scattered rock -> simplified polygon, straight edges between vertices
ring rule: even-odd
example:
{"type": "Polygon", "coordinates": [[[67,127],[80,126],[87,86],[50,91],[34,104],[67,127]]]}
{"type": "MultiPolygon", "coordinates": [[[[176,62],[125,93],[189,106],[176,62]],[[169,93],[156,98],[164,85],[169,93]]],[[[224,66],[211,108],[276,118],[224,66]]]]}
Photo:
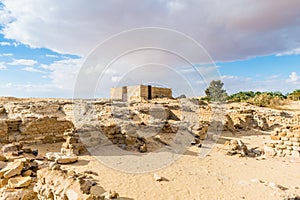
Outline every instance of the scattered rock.
{"type": "Polygon", "coordinates": [[[8,186],[11,188],[19,188],[28,187],[30,184],[32,180],[32,178],[28,176],[26,177],[20,177],[10,178],[8,181],[8,186]]]}
{"type": "Polygon", "coordinates": [[[98,176],[98,173],[94,172],[90,170],[87,170],[83,172],[86,174],[92,174],[93,175],[98,176]]]}
{"type": "Polygon", "coordinates": [[[2,152],[4,153],[11,152],[18,152],[20,149],[21,151],[22,145],[21,143],[11,143],[13,144],[8,144],[3,146],[2,148],[2,152]]]}
{"type": "Polygon", "coordinates": [[[154,175],[154,179],[155,181],[159,181],[159,182],[163,180],[163,178],[157,174],[155,172],[154,175]]]}
{"type": "Polygon", "coordinates": [[[284,191],[289,189],[288,188],[278,184],[276,184],[272,182],[271,181],[268,185],[274,189],[279,189],[284,191]]]}
{"type": "MultiPolygon", "coordinates": [[[[78,173],[74,171],[68,171],[60,169],[53,170],[46,168],[37,171],[37,182],[33,189],[37,194],[39,199],[72,199],[76,200],[79,199],[96,200],[100,200],[104,199],[104,191],[102,187],[97,186],[97,183],[93,181],[93,179],[85,175],[78,173]]],[[[116,199],[119,195],[115,192],[108,192],[106,196],[108,200],[109,199],[116,199]]],[[[50,164],[52,167],[57,165],[56,163],[53,162],[50,164]]]]}
{"type": "Polygon", "coordinates": [[[22,161],[20,160],[16,160],[18,161],[8,163],[6,167],[1,170],[0,171],[0,177],[8,178],[18,175],[20,175],[24,165],[22,161]]]}
{"type": "Polygon", "coordinates": [[[32,153],[32,149],[28,147],[23,147],[22,149],[24,153],[32,153]]]}
{"type": "Polygon", "coordinates": [[[32,170],[27,170],[23,172],[22,171],[22,176],[26,176],[24,177],[28,176],[31,176],[32,174],[32,170]]]}
{"type": "Polygon", "coordinates": [[[0,155],[0,161],[7,161],[7,160],[6,156],[5,156],[1,154],[0,155]]]}
{"type": "Polygon", "coordinates": [[[38,156],[38,149],[34,149],[33,151],[32,149],[32,153],[34,156],[38,156]]]}
{"type": "Polygon", "coordinates": [[[229,140],[231,141],[226,141],[223,146],[223,150],[225,150],[226,154],[231,156],[233,155],[244,156],[242,157],[247,156],[253,157],[260,156],[262,153],[262,151],[256,148],[252,148],[248,149],[248,148],[244,143],[242,140],[229,140]]]}
{"type": "Polygon", "coordinates": [[[66,142],[62,144],[61,153],[66,153],[80,155],[80,153],[84,151],[84,147],[80,140],[79,136],[77,132],[73,127],[72,129],[68,130],[64,133],[64,137],[66,141],[66,142]]]}
{"type": "Polygon", "coordinates": [[[145,142],[144,144],[139,147],[139,151],[142,153],[148,152],[147,151],[147,147],[145,142]]]}
{"type": "Polygon", "coordinates": [[[50,170],[56,170],[60,169],[60,165],[55,162],[50,162],[49,167],[50,170]]]}
{"type": "Polygon", "coordinates": [[[0,170],[6,167],[7,165],[7,163],[2,161],[0,161],[0,170]]]}
{"type": "Polygon", "coordinates": [[[78,156],[74,154],[61,153],[57,152],[47,152],[45,158],[46,156],[46,159],[50,161],[54,161],[58,163],[59,164],[64,164],[73,163],[78,161],[78,156]]]}
{"type": "Polygon", "coordinates": [[[113,191],[107,191],[109,192],[105,192],[103,195],[104,198],[107,199],[116,199],[120,196],[119,195],[117,192],[113,191]]]}

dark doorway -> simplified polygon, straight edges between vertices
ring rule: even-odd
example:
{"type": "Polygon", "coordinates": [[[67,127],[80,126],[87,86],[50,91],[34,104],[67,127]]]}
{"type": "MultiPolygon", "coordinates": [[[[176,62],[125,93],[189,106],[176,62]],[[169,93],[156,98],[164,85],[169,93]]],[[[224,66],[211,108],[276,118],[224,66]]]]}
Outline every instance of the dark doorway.
{"type": "Polygon", "coordinates": [[[151,85],[148,85],[148,99],[152,99],[152,89],[151,85]]]}
{"type": "Polygon", "coordinates": [[[122,88],[122,101],[125,102],[127,101],[127,87],[125,86],[123,87],[122,88]]]}

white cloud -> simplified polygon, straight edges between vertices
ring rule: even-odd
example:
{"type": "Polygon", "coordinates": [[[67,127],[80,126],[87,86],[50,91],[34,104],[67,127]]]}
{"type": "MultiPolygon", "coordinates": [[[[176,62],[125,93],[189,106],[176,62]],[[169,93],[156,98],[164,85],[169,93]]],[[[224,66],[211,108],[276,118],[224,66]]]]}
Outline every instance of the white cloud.
{"type": "Polygon", "coordinates": [[[293,55],[300,55],[300,48],[297,48],[293,49],[293,50],[280,53],[276,54],[276,56],[280,56],[293,55]]]}
{"type": "Polygon", "coordinates": [[[300,77],[296,72],[292,72],[289,76],[289,77],[286,81],[286,82],[296,84],[300,81],[300,77]]]}
{"type": "Polygon", "coordinates": [[[282,75],[280,74],[274,74],[276,75],[272,75],[265,78],[269,80],[275,79],[277,79],[282,75]]]}
{"type": "Polygon", "coordinates": [[[50,79],[50,82],[46,84],[29,83],[19,84],[14,83],[0,84],[1,95],[5,96],[26,97],[69,97],[67,98],[73,97],[73,94],[76,80],[82,61],[81,59],[70,59],[66,60],[57,61],[49,65],[44,65],[38,66],[44,70],[40,70],[29,66],[22,69],[26,71],[42,73],[44,75],[41,77],[50,79]]]}
{"type": "Polygon", "coordinates": [[[119,76],[113,76],[112,75],[111,80],[113,83],[118,83],[121,79],[123,77],[119,76]]]}
{"type": "Polygon", "coordinates": [[[227,75],[223,75],[222,78],[223,83],[224,81],[224,87],[230,95],[231,94],[236,93],[242,91],[262,91],[260,92],[269,91],[280,91],[284,93],[287,93],[292,91],[296,89],[296,85],[294,84],[287,84],[285,79],[279,78],[282,76],[279,76],[275,77],[275,75],[270,78],[271,77],[266,77],[258,80],[253,78],[240,76],[227,75]]]}
{"type": "Polygon", "coordinates": [[[0,42],[0,46],[11,46],[12,44],[8,42],[0,42]]]}
{"type": "Polygon", "coordinates": [[[57,58],[59,57],[56,55],[50,54],[46,54],[46,57],[57,58]]]}
{"type": "Polygon", "coordinates": [[[48,97],[52,97],[50,98],[57,97],[70,97],[70,94],[63,91],[58,88],[56,88],[51,84],[34,84],[30,83],[20,84],[9,83],[5,84],[0,84],[1,95],[4,96],[24,97],[44,97],[42,98],[48,97]]]}
{"type": "MultiPolygon", "coordinates": [[[[128,2],[118,0],[114,1],[91,1],[87,4],[85,0],[72,1],[48,0],[41,1],[31,0],[3,0],[5,7],[0,14],[4,18],[0,21],[4,26],[3,33],[6,38],[15,39],[32,47],[45,47],[60,52],[82,55],[86,55],[98,44],[110,36],[124,30],[140,27],[151,26],[165,27],[184,32],[194,38],[205,47],[215,60],[231,60],[248,58],[252,56],[271,54],[288,51],[299,47],[298,39],[300,34],[299,22],[300,12],[300,4],[298,0],[280,1],[271,2],[267,0],[254,1],[250,0],[241,1],[237,0],[224,1],[220,0],[209,1],[199,0],[182,1],[172,0],[132,0],[128,2]]],[[[185,47],[178,40],[174,39],[179,47],[185,47]]]]}
{"type": "Polygon", "coordinates": [[[37,61],[29,59],[15,59],[11,62],[7,64],[12,65],[18,65],[31,66],[37,64],[37,61]]]}
{"type": "Polygon", "coordinates": [[[3,70],[7,68],[5,64],[5,62],[0,62],[0,70],[3,70]]]}
{"type": "Polygon", "coordinates": [[[18,43],[14,42],[10,43],[12,42],[0,42],[0,46],[16,46],[14,47],[18,46],[18,43]]]}
{"type": "Polygon", "coordinates": [[[52,85],[56,88],[61,88],[59,89],[65,90],[69,93],[73,90],[75,86],[75,82],[79,71],[83,60],[81,59],[66,59],[68,60],[64,60],[56,61],[49,65],[41,65],[40,67],[49,71],[50,71],[48,76],[51,80],[52,85]]]}
{"type": "Polygon", "coordinates": [[[28,66],[28,67],[23,68],[22,70],[29,72],[40,73],[45,73],[45,72],[36,68],[28,66]]]}
{"type": "Polygon", "coordinates": [[[0,57],[10,57],[14,55],[11,53],[2,53],[4,54],[0,54],[0,57]]]}

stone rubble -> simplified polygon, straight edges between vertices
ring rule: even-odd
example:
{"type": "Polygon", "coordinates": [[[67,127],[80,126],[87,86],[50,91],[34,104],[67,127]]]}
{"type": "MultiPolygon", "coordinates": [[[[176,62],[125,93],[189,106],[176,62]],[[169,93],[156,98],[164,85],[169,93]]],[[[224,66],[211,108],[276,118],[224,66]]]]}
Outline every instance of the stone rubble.
{"type": "Polygon", "coordinates": [[[267,156],[271,157],[276,156],[285,157],[289,157],[300,158],[300,127],[299,125],[297,126],[285,126],[280,128],[276,128],[272,133],[270,137],[270,141],[265,144],[265,152],[267,156]]]}
{"type": "MultiPolygon", "coordinates": [[[[63,170],[60,164],[70,164],[78,161],[78,156],[87,148],[96,146],[103,142],[99,135],[104,136],[113,144],[125,150],[143,153],[154,151],[164,146],[170,146],[178,131],[186,131],[192,137],[188,141],[192,140],[191,144],[200,146],[207,139],[216,140],[210,129],[223,131],[229,131],[235,134],[241,131],[257,130],[262,131],[274,131],[270,137],[270,141],[265,146],[264,150],[248,147],[240,140],[232,140],[225,143],[223,148],[227,155],[257,157],[265,153],[266,156],[285,156],[300,157],[300,116],[290,112],[286,112],[265,108],[258,108],[245,103],[239,106],[233,106],[228,109],[216,104],[209,105],[196,99],[158,99],[127,102],[116,102],[109,100],[96,100],[91,103],[81,100],[75,103],[69,100],[55,100],[41,100],[7,101],[0,104],[0,143],[7,144],[2,146],[0,156],[0,199],[91,199],[116,199],[120,195],[114,191],[99,191],[99,185],[89,176],[97,176],[95,172],[87,171],[81,173],[63,170]],[[54,142],[64,142],[60,152],[47,152],[45,158],[38,154],[38,151],[23,146],[30,144],[52,143],[54,142]],[[73,112],[80,112],[83,116],[79,119],[75,119],[73,112]],[[219,114],[225,113],[224,118],[219,114]],[[284,124],[288,125],[284,127],[280,127],[284,124]]],[[[164,178],[154,173],[154,180],[160,181],[164,178]]]]}
{"type": "MultiPolygon", "coordinates": [[[[76,162],[78,160],[78,156],[72,153],[48,152],[45,157],[38,158],[38,156],[33,152],[38,152],[38,149],[34,150],[28,147],[24,147],[22,143],[17,142],[10,144],[2,145],[2,153],[0,153],[0,199],[19,200],[30,200],[69,199],[83,199],[96,200],[115,199],[119,197],[118,193],[114,191],[112,192],[98,189],[98,183],[90,176],[98,176],[98,174],[92,171],[87,170],[83,173],[79,173],[74,171],[67,171],[62,169],[60,164],[67,164],[76,162]]],[[[79,154],[82,150],[81,147],[82,147],[74,130],[69,130],[64,134],[66,137],[66,142],[69,144],[77,144],[77,146],[68,146],[68,149],[73,152],[77,151],[79,154]]]]}
{"type": "Polygon", "coordinates": [[[23,155],[10,161],[1,153],[1,157],[7,162],[1,161],[6,165],[0,165],[0,199],[19,200],[19,199],[26,200],[30,200],[67,199],[79,199],[96,200],[115,199],[119,197],[118,193],[114,191],[105,192],[104,189],[99,195],[98,183],[89,175],[98,176],[97,173],[88,170],[83,173],[72,171],[63,170],[60,165],[58,159],[54,162],[48,162],[47,160],[39,161],[32,158],[27,158],[23,155]]]}
{"type": "Polygon", "coordinates": [[[51,152],[47,152],[49,153],[46,153],[45,158],[49,161],[54,161],[59,164],[66,164],[73,163],[78,161],[78,156],[74,154],[70,153],[51,152]]]}
{"type": "Polygon", "coordinates": [[[229,156],[236,155],[240,157],[246,157],[244,156],[252,157],[257,157],[262,155],[263,151],[256,148],[249,148],[246,146],[242,140],[238,140],[234,139],[232,140],[224,142],[223,149],[226,153],[226,155],[231,155],[229,156]]]}
{"type": "Polygon", "coordinates": [[[78,134],[75,129],[69,129],[71,130],[67,130],[64,134],[64,138],[66,141],[62,144],[61,153],[66,153],[78,155],[84,151],[84,146],[81,142],[78,134]]]}

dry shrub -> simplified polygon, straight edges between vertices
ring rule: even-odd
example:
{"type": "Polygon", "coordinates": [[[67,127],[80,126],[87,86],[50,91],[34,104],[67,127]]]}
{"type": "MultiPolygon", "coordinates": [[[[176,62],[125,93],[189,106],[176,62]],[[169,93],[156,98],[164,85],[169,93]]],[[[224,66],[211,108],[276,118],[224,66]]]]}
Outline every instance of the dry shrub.
{"type": "Polygon", "coordinates": [[[261,93],[263,94],[256,95],[255,97],[249,99],[247,102],[260,107],[270,107],[274,108],[278,106],[286,104],[285,103],[285,99],[282,98],[278,96],[273,96],[269,94],[265,93],[261,93]]]}

